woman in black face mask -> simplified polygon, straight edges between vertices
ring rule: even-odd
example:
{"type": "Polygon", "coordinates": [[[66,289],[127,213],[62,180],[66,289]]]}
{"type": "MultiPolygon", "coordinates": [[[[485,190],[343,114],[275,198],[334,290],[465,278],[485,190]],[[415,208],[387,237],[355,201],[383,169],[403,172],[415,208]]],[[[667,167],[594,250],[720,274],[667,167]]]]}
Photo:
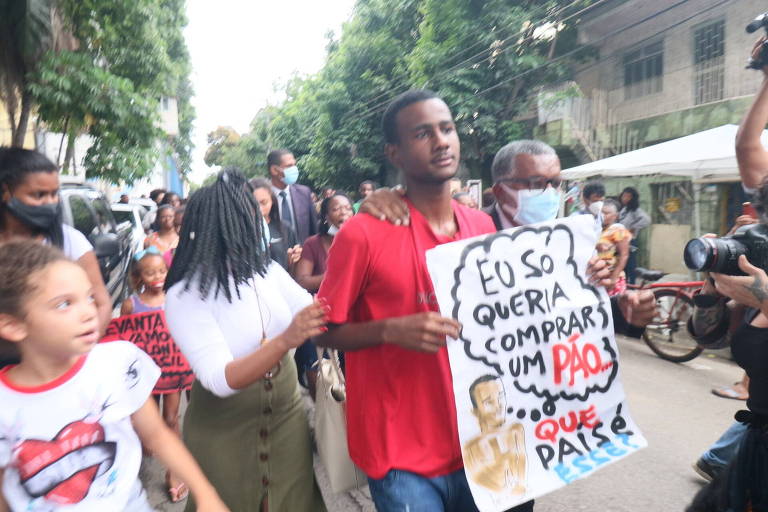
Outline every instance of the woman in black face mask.
{"type": "MultiPolygon", "coordinates": [[[[100,320],[100,327],[103,332],[111,317],[111,309],[110,298],[103,281],[98,263],[93,248],[83,234],[62,222],[61,206],[59,202],[59,175],[56,166],[47,158],[38,152],[17,148],[0,148],[0,242],[15,238],[32,238],[57,246],[71,259],[81,265],[88,275],[93,287],[93,292],[100,320]]],[[[0,354],[0,366],[4,355],[0,354]]]]}

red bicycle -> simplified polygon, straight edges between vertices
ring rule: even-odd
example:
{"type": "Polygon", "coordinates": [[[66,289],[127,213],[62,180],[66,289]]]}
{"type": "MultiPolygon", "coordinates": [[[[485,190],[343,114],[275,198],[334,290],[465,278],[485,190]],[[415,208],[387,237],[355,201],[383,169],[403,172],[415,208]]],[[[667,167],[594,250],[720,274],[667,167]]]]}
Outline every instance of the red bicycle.
{"type": "Polygon", "coordinates": [[[656,299],[657,313],[651,323],[647,326],[643,335],[643,340],[654,353],[662,359],[674,362],[685,362],[696,358],[703,350],[688,333],[687,324],[693,310],[693,294],[703,286],[704,281],[656,282],[668,273],[660,272],[637,267],[634,273],[641,284],[628,286],[633,289],[651,289],[656,299]]]}

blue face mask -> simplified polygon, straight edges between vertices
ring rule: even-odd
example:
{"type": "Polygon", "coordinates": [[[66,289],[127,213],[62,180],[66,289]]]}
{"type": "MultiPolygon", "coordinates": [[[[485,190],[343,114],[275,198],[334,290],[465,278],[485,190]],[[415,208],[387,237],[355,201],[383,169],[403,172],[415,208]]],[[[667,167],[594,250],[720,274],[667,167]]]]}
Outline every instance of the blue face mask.
{"type": "Polygon", "coordinates": [[[299,171],[298,167],[294,165],[283,170],[284,176],[283,180],[286,185],[292,185],[296,183],[298,179],[299,175],[299,171]]]}
{"type": "Polygon", "coordinates": [[[525,225],[554,220],[559,210],[561,195],[559,191],[553,188],[549,188],[544,190],[525,190],[511,191],[517,195],[518,210],[513,219],[516,224],[521,225],[525,225]]]}

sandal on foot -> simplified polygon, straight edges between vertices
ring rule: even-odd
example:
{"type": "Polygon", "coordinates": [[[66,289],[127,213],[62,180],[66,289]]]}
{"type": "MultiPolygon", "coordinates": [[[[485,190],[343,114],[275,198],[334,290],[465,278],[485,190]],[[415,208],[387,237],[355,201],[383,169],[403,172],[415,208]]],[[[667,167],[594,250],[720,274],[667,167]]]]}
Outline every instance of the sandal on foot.
{"type": "Polygon", "coordinates": [[[747,392],[741,386],[733,385],[735,386],[730,386],[713,388],[711,391],[714,395],[724,398],[738,400],[746,400],[749,396],[747,392]]]}

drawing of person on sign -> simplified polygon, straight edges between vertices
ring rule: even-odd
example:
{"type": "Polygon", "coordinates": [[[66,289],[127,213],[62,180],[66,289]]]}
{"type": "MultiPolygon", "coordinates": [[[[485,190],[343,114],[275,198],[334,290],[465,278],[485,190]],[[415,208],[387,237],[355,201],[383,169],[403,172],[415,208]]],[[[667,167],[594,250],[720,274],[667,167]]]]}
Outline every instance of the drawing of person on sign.
{"type": "Polygon", "coordinates": [[[496,493],[523,495],[526,491],[526,462],[525,439],[523,427],[520,423],[506,424],[506,394],[501,380],[496,375],[485,375],[476,379],[469,388],[469,395],[480,430],[480,435],[469,440],[462,448],[465,465],[469,477],[478,484],[496,493]]]}

